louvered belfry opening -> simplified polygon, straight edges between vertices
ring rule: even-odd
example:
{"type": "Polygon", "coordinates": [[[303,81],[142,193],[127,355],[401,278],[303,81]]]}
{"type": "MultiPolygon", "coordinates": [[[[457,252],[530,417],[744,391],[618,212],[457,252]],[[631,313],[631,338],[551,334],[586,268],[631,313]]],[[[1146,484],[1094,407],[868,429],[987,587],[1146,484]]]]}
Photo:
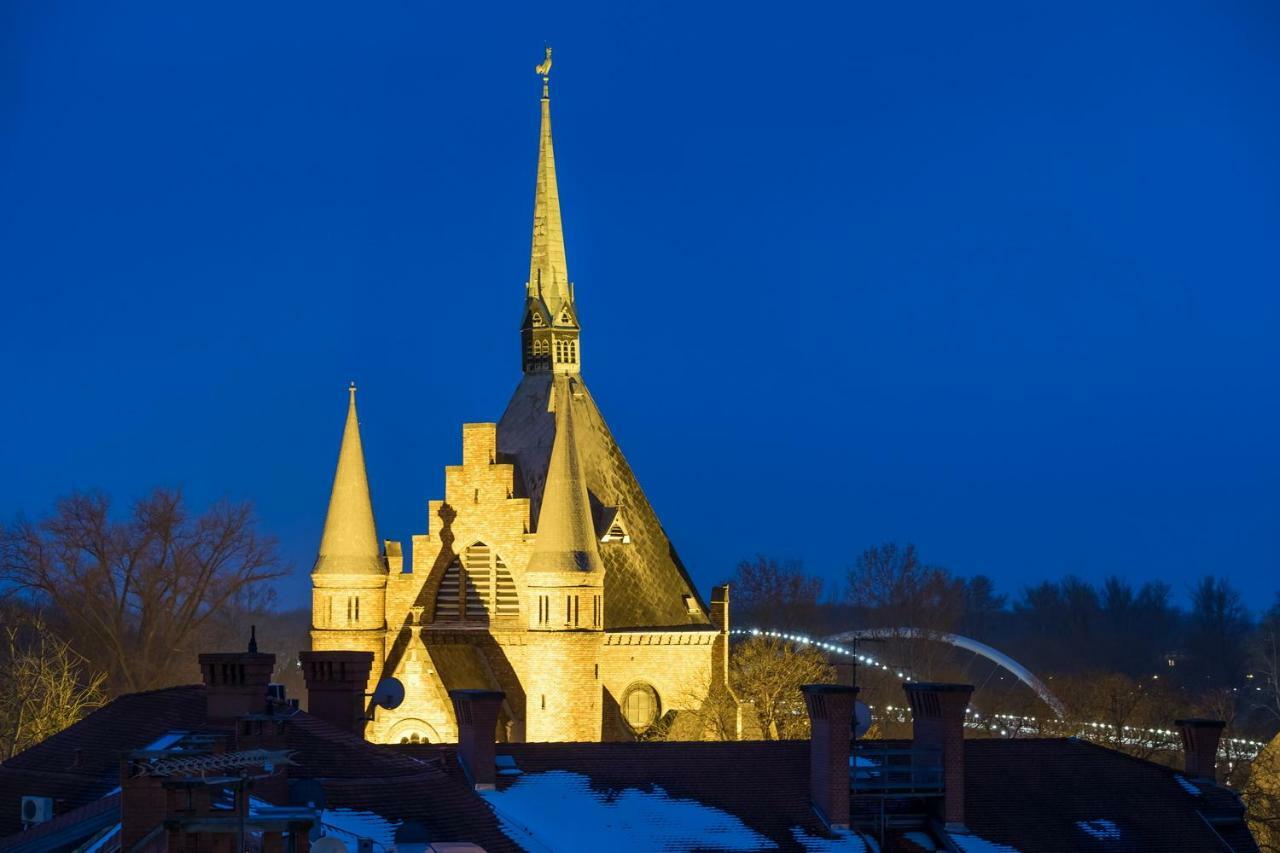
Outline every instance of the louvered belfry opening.
{"type": "Polygon", "coordinates": [[[449,622],[472,622],[486,625],[490,619],[500,617],[517,617],[519,613],[518,595],[510,570],[500,556],[484,543],[475,543],[456,556],[446,569],[436,596],[435,620],[449,622]]]}

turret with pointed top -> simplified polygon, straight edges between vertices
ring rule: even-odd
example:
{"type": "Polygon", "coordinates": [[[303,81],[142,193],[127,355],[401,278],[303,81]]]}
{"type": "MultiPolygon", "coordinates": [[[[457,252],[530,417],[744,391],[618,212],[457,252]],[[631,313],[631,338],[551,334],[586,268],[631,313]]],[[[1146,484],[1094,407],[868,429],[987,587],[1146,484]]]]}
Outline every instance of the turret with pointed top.
{"type": "Polygon", "coordinates": [[[385,605],[388,566],[378,542],[356,408],[356,387],[354,381],[349,387],[348,410],[323,533],[317,558],[312,573],[313,594],[311,644],[313,651],[349,650],[374,652],[375,657],[374,673],[379,672],[384,657],[385,605]]]}
{"type": "Polygon", "coordinates": [[[601,559],[575,422],[575,407],[582,405],[579,379],[571,376],[554,376],[551,397],[556,426],[532,552],[525,575],[527,594],[532,599],[529,616],[533,664],[526,675],[527,696],[537,702],[527,702],[526,738],[531,741],[593,741],[601,738],[601,689],[599,665],[604,633],[604,566],[601,559]]]}
{"type": "Polygon", "coordinates": [[[318,556],[312,573],[349,574],[386,574],[387,568],[379,548],[363,452],[356,406],[356,387],[353,381],[349,387],[348,411],[325,524],[318,556]]]}
{"type": "Polygon", "coordinates": [[[523,370],[527,373],[536,372],[577,373],[580,369],[579,338],[580,328],[577,319],[573,288],[568,275],[551,128],[549,89],[552,50],[548,46],[545,61],[536,68],[543,81],[539,146],[530,270],[526,288],[526,306],[521,330],[523,370]]]}

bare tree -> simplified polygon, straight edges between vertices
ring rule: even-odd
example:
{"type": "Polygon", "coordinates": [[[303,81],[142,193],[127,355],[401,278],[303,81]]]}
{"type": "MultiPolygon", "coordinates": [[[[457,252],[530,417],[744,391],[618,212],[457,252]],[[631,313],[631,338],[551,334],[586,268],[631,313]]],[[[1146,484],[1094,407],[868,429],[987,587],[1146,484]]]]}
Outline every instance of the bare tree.
{"type": "Polygon", "coordinates": [[[753,637],[733,647],[730,662],[730,682],[734,693],[741,701],[754,707],[765,740],[804,738],[809,736],[809,723],[801,688],[803,684],[831,682],[835,673],[822,654],[809,647],[800,648],[780,640],[763,637],[753,637]]]}
{"type": "Polygon", "coordinates": [[[1277,600],[1263,617],[1251,642],[1251,653],[1254,669],[1254,677],[1257,682],[1255,693],[1257,707],[1262,710],[1274,725],[1280,722],[1280,594],[1277,600]]]}
{"type": "Polygon", "coordinates": [[[737,619],[745,624],[788,629],[794,631],[812,630],[814,621],[819,611],[822,591],[822,580],[803,573],[803,565],[798,560],[780,563],[777,559],[761,555],[752,560],[744,560],[739,563],[730,584],[734,592],[737,619]]]}
{"type": "Polygon", "coordinates": [[[37,523],[20,520],[0,531],[0,579],[51,608],[72,647],[97,671],[106,672],[113,693],[143,690],[174,683],[188,668],[201,633],[216,612],[250,598],[259,585],[281,575],[274,539],[258,535],[250,505],[222,501],[200,516],[189,516],[179,492],[159,489],[136,503],[127,519],[112,519],[109,500],[104,495],[76,493],[59,501],[53,515],[37,523]]]}
{"type": "Polygon", "coordinates": [[[8,759],[73,724],[103,702],[102,685],[105,679],[104,674],[91,672],[82,658],[64,641],[51,634],[41,617],[12,611],[4,613],[6,624],[0,636],[0,730],[0,759],[8,759]]]}

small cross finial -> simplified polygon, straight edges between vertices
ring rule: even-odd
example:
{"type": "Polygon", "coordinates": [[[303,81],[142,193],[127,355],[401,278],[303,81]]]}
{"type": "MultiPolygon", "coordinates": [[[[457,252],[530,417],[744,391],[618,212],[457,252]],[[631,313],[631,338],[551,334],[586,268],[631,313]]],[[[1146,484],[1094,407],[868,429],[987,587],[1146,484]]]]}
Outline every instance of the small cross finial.
{"type": "Polygon", "coordinates": [[[353,396],[357,389],[356,383],[353,379],[349,384],[348,390],[353,396]]]}

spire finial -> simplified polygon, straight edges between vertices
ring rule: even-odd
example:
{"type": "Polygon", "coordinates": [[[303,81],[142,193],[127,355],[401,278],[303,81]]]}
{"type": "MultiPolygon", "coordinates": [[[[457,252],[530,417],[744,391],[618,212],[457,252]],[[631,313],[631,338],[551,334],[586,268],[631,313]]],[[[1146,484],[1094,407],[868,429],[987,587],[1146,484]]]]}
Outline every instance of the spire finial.
{"type": "Polygon", "coordinates": [[[349,384],[348,391],[353,397],[357,389],[356,381],[351,380],[349,384]]]}
{"type": "Polygon", "coordinates": [[[254,654],[258,653],[258,646],[256,638],[256,625],[251,625],[251,634],[248,646],[248,651],[250,654],[254,654]]]}
{"type": "Polygon", "coordinates": [[[535,71],[543,78],[543,99],[549,98],[549,75],[552,65],[552,48],[548,45],[544,45],[545,49],[545,57],[543,62],[536,66],[535,71]]]}

